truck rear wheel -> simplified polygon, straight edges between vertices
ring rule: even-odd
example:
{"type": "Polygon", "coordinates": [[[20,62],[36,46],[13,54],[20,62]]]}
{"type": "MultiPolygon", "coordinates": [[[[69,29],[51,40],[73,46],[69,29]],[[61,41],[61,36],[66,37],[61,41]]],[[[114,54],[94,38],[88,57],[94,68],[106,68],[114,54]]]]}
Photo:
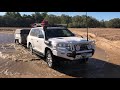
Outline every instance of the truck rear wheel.
{"type": "Polygon", "coordinates": [[[19,45],[19,39],[15,39],[15,44],[19,45]]]}

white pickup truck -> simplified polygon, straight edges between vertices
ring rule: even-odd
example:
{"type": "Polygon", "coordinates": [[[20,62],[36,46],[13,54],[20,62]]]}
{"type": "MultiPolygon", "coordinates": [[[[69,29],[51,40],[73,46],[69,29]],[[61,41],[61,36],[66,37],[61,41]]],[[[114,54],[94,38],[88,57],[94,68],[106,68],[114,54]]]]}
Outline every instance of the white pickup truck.
{"type": "Polygon", "coordinates": [[[55,57],[58,57],[69,60],[78,60],[82,59],[84,61],[82,62],[87,62],[89,57],[92,57],[94,53],[95,49],[95,41],[89,40],[88,41],[85,39],[81,37],[77,37],[69,30],[66,27],[54,25],[55,26],[51,26],[47,25],[49,26],[37,27],[31,29],[29,34],[27,38],[27,46],[33,54],[33,52],[35,52],[40,55],[44,56],[49,67],[51,67],[51,68],[55,66],[57,62],[55,57]]]}

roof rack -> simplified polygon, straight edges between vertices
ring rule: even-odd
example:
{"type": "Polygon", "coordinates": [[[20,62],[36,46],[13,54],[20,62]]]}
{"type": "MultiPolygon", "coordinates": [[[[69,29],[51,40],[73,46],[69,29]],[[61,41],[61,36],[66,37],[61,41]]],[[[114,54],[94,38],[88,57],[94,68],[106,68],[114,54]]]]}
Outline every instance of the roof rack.
{"type": "Polygon", "coordinates": [[[36,23],[33,25],[31,26],[34,27],[45,27],[43,26],[50,27],[67,27],[67,25],[65,24],[52,24],[44,25],[44,26],[40,24],[36,23]]]}
{"type": "Polygon", "coordinates": [[[32,24],[32,27],[67,27],[67,24],[48,24],[48,21],[46,20],[44,20],[40,23],[36,23],[32,24]]]}

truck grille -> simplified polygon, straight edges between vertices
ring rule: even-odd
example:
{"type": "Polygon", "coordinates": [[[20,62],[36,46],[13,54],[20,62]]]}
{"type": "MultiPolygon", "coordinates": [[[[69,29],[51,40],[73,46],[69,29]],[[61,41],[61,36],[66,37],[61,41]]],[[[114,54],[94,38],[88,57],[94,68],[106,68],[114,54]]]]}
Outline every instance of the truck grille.
{"type": "Polygon", "coordinates": [[[80,46],[80,49],[79,50],[77,49],[78,45],[74,45],[76,46],[74,46],[76,51],[89,50],[88,49],[87,44],[83,44],[78,46],[80,46]]]}
{"type": "Polygon", "coordinates": [[[87,45],[81,45],[80,50],[88,50],[88,49],[87,45]]]}

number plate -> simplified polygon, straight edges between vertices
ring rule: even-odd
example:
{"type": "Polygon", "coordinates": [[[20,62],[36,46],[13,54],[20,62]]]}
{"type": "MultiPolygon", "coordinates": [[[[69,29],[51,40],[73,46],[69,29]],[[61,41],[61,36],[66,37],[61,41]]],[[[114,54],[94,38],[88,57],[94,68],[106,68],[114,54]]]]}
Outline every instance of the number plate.
{"type": "Polygon", "coordinates": [[[82,56],[86,56],[88,54],[84,53],[82,54],[80,55],[82,56]]]}
{"type": "Polygon", "coordinates": [[[90,53],[85,53],[81,54],[83,57],[91,57],[93,55],[90,53]]]}
{"type": "Polygon", "coordinates": [[[90,53],[83,53],[80,55],[76,55],[76,59],[80,59],[84,57],[85,58],[91,57],[93,55],[90,53]]]}

